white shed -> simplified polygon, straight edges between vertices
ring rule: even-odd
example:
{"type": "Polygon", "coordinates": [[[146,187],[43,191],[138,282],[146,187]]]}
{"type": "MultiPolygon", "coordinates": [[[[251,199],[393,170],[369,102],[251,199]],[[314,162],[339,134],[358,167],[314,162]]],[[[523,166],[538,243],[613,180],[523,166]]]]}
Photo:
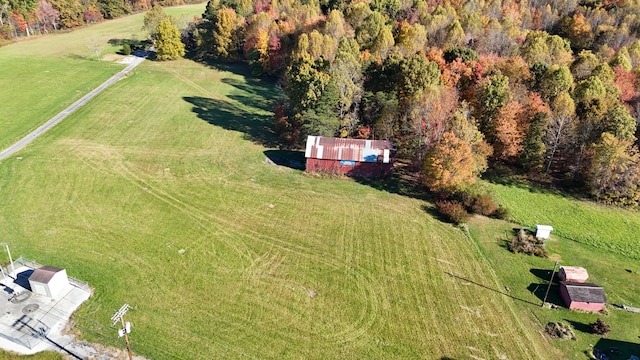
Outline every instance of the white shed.
{"type": "Polygon", "coordinates": [[[43,267],[36,269],[29,278],[29,284],[33,293],[50,297],[55,298],[63,292],[69,285],[67,274],[65,269],[58,268],[50,266],[43,266],[43,267]]]}
{"type": "Polygon", "coordinates": [[[553,227],[548,225],[536,225],[536,238],[544,239],[548,239],[550,235],[550,232],[553,231],[553,227]]]}

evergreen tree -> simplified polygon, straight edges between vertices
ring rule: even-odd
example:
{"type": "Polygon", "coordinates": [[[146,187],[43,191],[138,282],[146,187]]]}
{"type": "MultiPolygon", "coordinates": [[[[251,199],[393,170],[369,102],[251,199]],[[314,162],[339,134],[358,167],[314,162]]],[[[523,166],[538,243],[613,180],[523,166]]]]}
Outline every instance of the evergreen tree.
{"type": "Polygon", "coordinates": [[[635,141],[636,121],[629,113],[627,109],[619,104],[612,107],[606,114],[604,127],[601,131],[610,133],[618,139],[628,141],[635,141]]]}
{"type": "Polygon", "coordinates": [[[552,65],[542,77],[540,84],[540,89],[544,98],[550,100],[554,98],[561,93],[570,91],[573,85],[573,77],[568,67],[564,66],[552,65]]]}
{"type": "Polygon", "coordinates": [[[477,103],[475,110],[476,116],[479,120],[479,128],[483,133],[491,145],[495,140],[495,125],[494,121],[501,108],[508,103],[510,98],[509,79],[503,75],[494,75],[482,84],[476,99],[477,103]]]}
{"type": "Polygon", "coordinates": [[[520,162],[525,170],[539,172],[544,169],[545,155],[547,150],[544,141],[543,141],[546,135],[546,131],[548,119],[547,114],[540,112],[533,116],[535,117],[527,130],[523,144],[522,143],[523,149],[520,158],[520,162]]]}

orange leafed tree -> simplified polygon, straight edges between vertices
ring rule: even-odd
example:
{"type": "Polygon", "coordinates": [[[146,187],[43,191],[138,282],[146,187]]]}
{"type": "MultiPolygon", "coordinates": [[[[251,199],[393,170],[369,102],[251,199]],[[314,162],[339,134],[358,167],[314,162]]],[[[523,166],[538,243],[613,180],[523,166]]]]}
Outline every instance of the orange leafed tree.
{"type": "Polygon", "coordinates": [[[445,132],[439,142],[428,151],[425,158],[423,169],[423,182],[432,191],[456,192],[476,182],[476,175],[473,170],[474,168],[474,159],[471,147],[464,141],[456,137],[453,132],[445,132]]]}
{"type": "Polygon", "coordinates": [[[522,150],[522,143],[524,139],[525,130],[523,125],[524,119],[524,107],[521,103],[513,101],[501,108],[496,120],[495,130],[496,132],[495,154],[497,158],[504,160],[509,160],[517,156],[522,150]]]}
{"type": "Polygon", "coordinates": [[[624,102],[629,102],[633,100],[637,97],[638,93],[636,90],[635,85],[637,81],[637,74],[634,72],[628,72],[618,66],[613,68],[615,75],[615,79],[614,86],[616,86],[620,92],[620,99],[624,102]]]}
{"type": "Polygon", "coordinates": [[[26,22],[24,17],[21,13],[17,11],[12,11],[9,16],[10,20],[17,29],[22,32],[26,31],[27,27],[27,22],[26,22]]]}

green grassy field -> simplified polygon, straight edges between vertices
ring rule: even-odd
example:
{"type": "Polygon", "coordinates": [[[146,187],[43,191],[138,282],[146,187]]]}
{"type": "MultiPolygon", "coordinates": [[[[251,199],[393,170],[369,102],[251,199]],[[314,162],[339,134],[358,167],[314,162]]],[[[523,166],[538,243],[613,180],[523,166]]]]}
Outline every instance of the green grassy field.
{"type": "Polygon", "coordinates": [[[424,202],[378,190],[356,182],[310,177],[299,171],[265,163],[265,148],[253,141],[266,141],[272,85],[246,79],[242,76],[185,60],[171,63],[148,62],[33,145],[0,165],[0,224],[5,230],[3,237],[19,253],[46,263],[65,267],[71,275],[87,281],[96,288],[95,296],[77,313],[78,328],[89,340],[115,344],[114,330],[108,327],[109,316],[126,301],[136,308],[129,314],[135,328],[131,341],[135,351],[152,358],[254,357],[259,358],[464,358],[469,357],[554,358],[541,337],[520,321],[510,300],[490,290],[469,285],[471,281],[494,284],[499,282],[471,242],[457,229],[436,220],[423,210],[424,202]]]}
{"type": "MultiPolygon", "coordinates": [[[[275,91],[273,84],[245,77],[242,67],[221,69],[185,60],[166,63],[147,62],[21,152],[0,164],[0,242],[7,242],[15,256],[22,255],[48,265],[64,267],[70,275],[88,282],[96,289],[93,297],[75,314],[76,328],[84,339],[122,348],[109,319],[124,302],[135,307],[126,315],[133,324],[131,339],[134,352],[155,359],[265,358],[480,359],[539,359],[582,358],[595,337],[580,334],[578,342],[551,341],[540,332],[548,320],[569,319],[579,325],[594,321],[594,315],[539,308],[536,286],[545,282],[530,269],[551,269],[552,261],[510,254],[503,246],[503,233],[514,225],[486,219],[473,219],[470,239],[461,230],[435,219],[427,202],[354,181],[310,176],[301,171],[265,162],[266,155],[283,158],[300,156],[267,147],[273,140],[268,129],[275,91]]],[[[594,281],[604,286],[612,303],[640,303],[637,277],[640,270],[628,252],[605,251],[608,237],[597,243],[569,241],[559,236],[549,248],[565,264],[587,266],[594,281]]],[[[0,49],[0,59],[11,61],[39,48],[43,55],[33,66],[49,61],[63,70],[86,55],[82,42],[97,31],[104,40],[128,37],[141,26],[141,14],[58,36],[75,36],[54,46],[41,38],[0,49]],[[78,44],[66,52],[58,49],[61,43],[78,44]]],[[[550,222],[557,234],[578,239],[583,229],[574,229],[570,209],[583,206],[556,196],[543,199],[548,211],[532,211],[538,196],[520,188],[487,184],[521,223],[550,222]],[[565,212],[566,225],[537,216],[565,212]]],[[[612,310],[605,320],[613,325],[610,338],[630,339],[639,329],[630,314],[612,310]]],[[[98,61],[94,70],[116,66],[98,61]]],[[[25,92],[35,102],[42,93],[25,92]]],[[[38,79],[39,74],[25,70],[25,76],[38,79]]],[[[622,216],[633,223],[634,212],[622,216]]]]}
{"type": "Polygon", "coordinates": [[[490,185],[489,190],[495,194],[510,210],[512,216],[518,223],[533,227],[537,224],[548,224],[554,227],[554,234],[576,242],[591,245],[599,249],[603,249],[624,255],[631,259],[640,260],[640,239],[637,235],[640,227],[640,213],[623,209],[603,206],[585,201],[577,201],[569,197],[562,197],[548,191],[525,186],[513,185],[496,185],[490,185]]]}
{"type": "Polygon", "coordinates": [[[220,71],[186,60],[170,63],[147,62],[21,153],[0,163],[0,225],[3,229],[1,241],[9,242],[13,253],[67,269],[70,275],[91,283],[96,294],[76,313],[77,329],[88,340],[121,347],[108,320],[125,301],[136,308],[127,315],[135,327],[131,337],[134,352],[156,359],[265,358],[468,358],[553,359],[558,355],[518,314],[511,299],[473,282],[499,287],[500,282],[474,245],[460,230],[436,220],[424,210],[425,202],[384,191],[353,181],[311,177],[297,170],[265,163],[265,144],[271,141],[268,129],[274,85],[252,80],[235,71],[220,71]]]}
{"type": "Polygon", "coordinates": [[[577,341],[555,341],[555,345],[564,351],[566,357],[571,358],[586,352],[599,341],[600,337],[589,333],[588,326],[599,317],[611,326],[611,332],[604,338],[622,343],[613,345],[620,348],[621,354],[613,355],[611,359],[628,359],[631,354],[638,355],[640,330],[640,315],[617,309],[614,305],[640,304],[640,265],[635,257],[640,249],[637,238],[637,228],[632,226],[640,221],[640,215],[636,212],[589,203],[522,186],[487,184],[487,188],[496,194],[501,203],[506,204],[518,223],[534,229],[536,223],[553,225],[554,229],[547,245],[551,253],[550,259],[546,259],[511,253],[506,249],[506,241],[516,224],[474,217],[470,226],[472,234],[481,246],[482,252],[496,271],[498,276],[510,290],[509,295],[518,299],[514,303],[521,313],[528,315],[538,329],[543,329],[548,322],[554,321],[572,325],[577,335],[577,341]],[[551,287],[549,302],[559,305],[559,309],[540,308],[555,261],[561,265],[585,267],[589,273],[589,280],[603,287],[609,304],[605,315],[570,311],[565,308],[557,293],[557,284],[551,287]]]}
{"type": "MultiPolygon", "coordinates": [[[[12,105],[3,107],[3,112],[0,118],[0,151],[37,127],[61,111],[124,67],[111,61],[98,61],[102,56],[115,53],[120,50],[119,46],[110,44],[110,40],[125,39],[143,39],[146,35],[140,30],[144,14],[138,14],[121,19],[109,21],[71,32],[57,34],[26,40],[0,48],[0,98],[12,105]],[[99,57],[94,52],[94,46],[99,50],[99,57]]],[[[167,8],[167,12],[179,18],[190,18],[195,14],[202,14],[205,4],[198,4],[174,8],[167,8]]]]}

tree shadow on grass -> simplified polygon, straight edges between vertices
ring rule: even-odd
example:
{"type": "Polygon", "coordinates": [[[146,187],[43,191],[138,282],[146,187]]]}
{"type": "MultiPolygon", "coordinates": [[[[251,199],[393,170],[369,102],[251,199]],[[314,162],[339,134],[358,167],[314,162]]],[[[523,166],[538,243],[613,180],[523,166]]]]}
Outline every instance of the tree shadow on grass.
{"type": "Polygon", "coordinates": [[[275,100],[274,97],[276,91],[273,83],[261,79],[247,78],[245,76],[244,81],[237,78],[224,78],[220,81],[235,88],[235,90],[227,96],[247,106],[250,106],[264,111],[273,112],[275,100]]]}
{"type": "Polygon", "coordinates": [[[213,125],[221,127],[228,130],[242,132],[245,139],[255,142],[267,147],[274,147],[277,145],[276,138],[271,128],[271,116],[258,114],[250,108],[242,105],[244,104],[202,97],[182,97],[185,101],[193,105],[192,111],[197,114],[199,118],[213,125]]]}
{"type": "MultiPolygon", "coordinates": [[[[425,186],[420,183],[418,170],[410,163],[402,161],[396,161],[391,176],[380,178],[365,178],[361,177],[355,178],[356,182],[373,188],[382,191],[430,202],[434,202],[434,195],[427,190],[425,186]]],[[[434,208],[426,205],[422,208],[428,213],[435,216],[439,212],[434,208]]]]}
{"type": "Polygon", "coordinates": [[[122,46],[126,44],[130,46],[132,51],[139,50],[144,50],[151,46],[152,42],[147,39],[142,40],[136,39],[114,38],[108,40],[108,43],[113,46],[122,46]]]}
{"type": "Polygon", "coordinates": [[[585,192],[582,186],[570,179],[566,179],[552,175],[547,178],[543,178],[527,177],[526,174],[518,173],[511,168],[498,164],[494,164],[486,172],[482,174],[482,178],[490,183],[497,184],[520,189],[536,194],[547,194],[570,198],[577,200],[585,201],[592,200],[585,196],[585,192]]]}
{"type": "Polygon", "coordinates": [[[198,61],[209,67],[216,70],[230,73],[241,76],[242,79],[226,77],[222,78],[221,82],[232,86],[242,92],[242,97],[247,97],[255,103],[240,101],[246,105],[251,106],[267,111],[273,111],[273,101],[279,91],[276,89],[277,78],[268,76],[256,77],[251,73],[251,69],[248,64],[240,62],[222,62],[208,59],[198,61]]]}
{"type": "Polygon", "coordinates": [[[640,344],[631,342],[611,339],[604,338],[600,338],[594,347],[607,354],[611,360],[625,359],[623,360],[629,359],[632,355],[639,356],[640,354],[640,344]]]}
{"type": "Polygon", "coordinates": [[[273,148],[279,146],[272,128],[272,114],[277,92],[274,83],[271,79],[252,78],[248,65],[241,63],[222,63],[211,61],[201,61],[206,65],[217,70],[230,72],[240,77],[222,77],[221,82],[233,88],[226,96],[230,101],[193,96],[182,98],[194,106],[192,110],[202,119],[213,125],[219,126],[226,129],[244,133],[245,139],[258,143],[264,146],[273,148]]]}

